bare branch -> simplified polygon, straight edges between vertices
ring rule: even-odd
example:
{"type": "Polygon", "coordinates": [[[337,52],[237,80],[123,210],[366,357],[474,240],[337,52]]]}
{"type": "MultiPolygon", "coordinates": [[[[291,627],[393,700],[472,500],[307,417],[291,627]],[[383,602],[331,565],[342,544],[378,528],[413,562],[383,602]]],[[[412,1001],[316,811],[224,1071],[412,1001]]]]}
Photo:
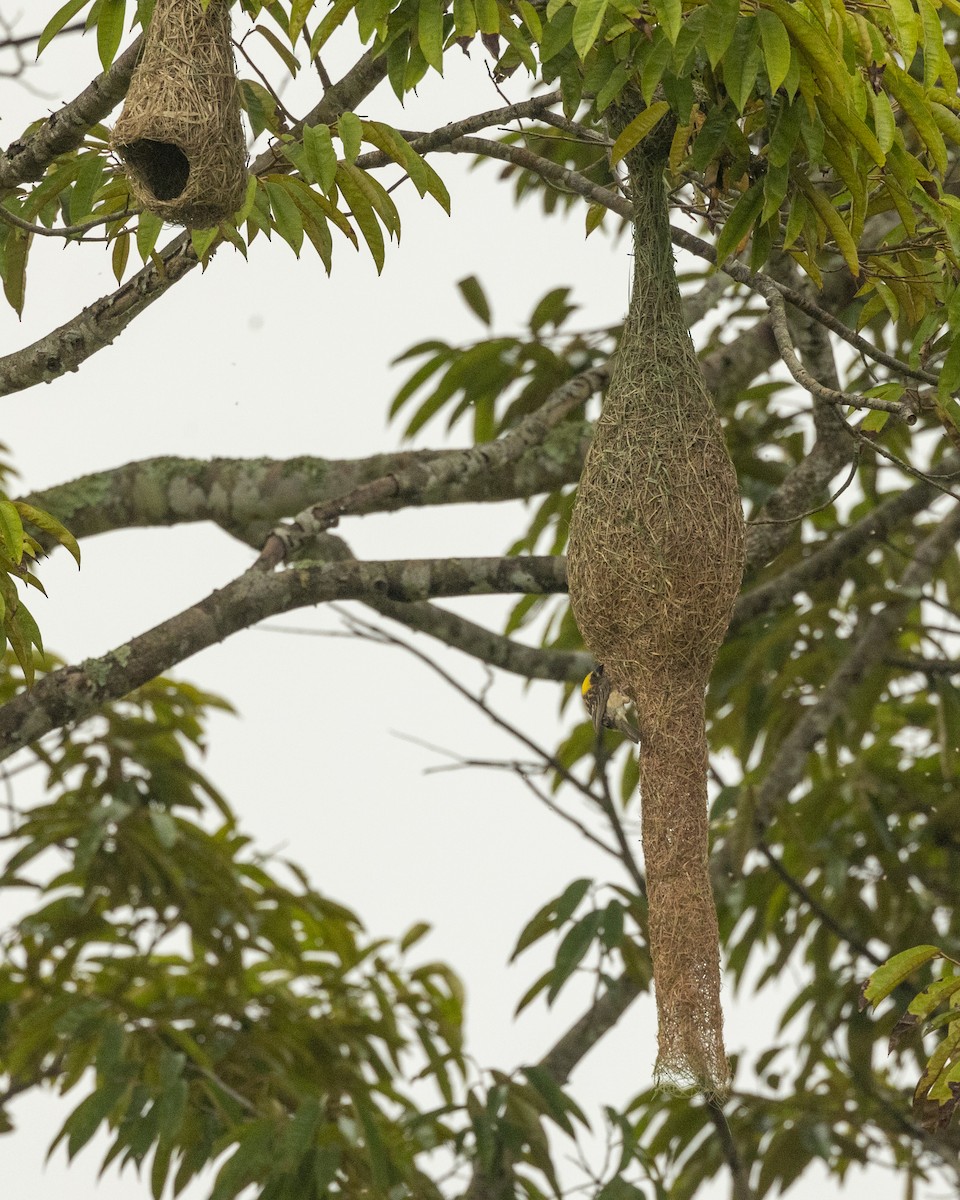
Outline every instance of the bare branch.
{"type": "Polygon", "coordinates": [[[428,465],[419,464],[385,476],[332,501],[314,505],[298,514],[291,524],[275,527],[254,567],[267,571],[294,555],[305,542],[335,526],[341,517],[379,509],[386,500],[401,500],[407,503],[419,499],[455,480],[463,481],[516,460],[522,453],[542,443],[547,433],[603,386],[609,378],[609,368],[605,365],[583,372],[560,386],[541,407],[495,441],[444,454],[428,465]]]}
{"type": "Polygon", "coordinates": [[[0,708],[0,760],[64,724],[91,716],[103,702],[119,698],[195,653],[267,617],[297,608],[337,599],[363,599],[369,595],[397,601],[418,601],[441,596],[525,593],[540,594],[563,592],[566,588],[565,562],[557,557],[500,558],[316,564],[301,563],[283,574],[248,571],[201,601],[100,658],[57,670],[0,708]]]}
{"type": "Polygon", "coordinates": [[[138,214],[139,209],[126,209],[96,217],[76,225],[50,228],[40,225],[33,224],[21,218],[0,204],[0,220],[14,227],[38,236],[66,238],[84,233],[93,228],[112,222],[121,221],[138,214]]]}

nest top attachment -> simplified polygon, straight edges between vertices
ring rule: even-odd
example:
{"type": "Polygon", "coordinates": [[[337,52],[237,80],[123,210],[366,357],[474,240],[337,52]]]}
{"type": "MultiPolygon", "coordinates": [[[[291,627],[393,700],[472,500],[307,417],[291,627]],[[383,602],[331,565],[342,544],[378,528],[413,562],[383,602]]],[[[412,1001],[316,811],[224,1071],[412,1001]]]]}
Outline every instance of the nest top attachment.
{"type": "Polygon", "coordinates": [[[232,49],[229,4],[224,0],[214,0],[204,12],[199,0],[157,0],[141,60],[135,71],[111,142],[124,164],[134,199],[145,209],[172,223],[206,228],[230,216],[242,205],[247,188],[246,147],[240,114],[239,91],[232,49]]]}

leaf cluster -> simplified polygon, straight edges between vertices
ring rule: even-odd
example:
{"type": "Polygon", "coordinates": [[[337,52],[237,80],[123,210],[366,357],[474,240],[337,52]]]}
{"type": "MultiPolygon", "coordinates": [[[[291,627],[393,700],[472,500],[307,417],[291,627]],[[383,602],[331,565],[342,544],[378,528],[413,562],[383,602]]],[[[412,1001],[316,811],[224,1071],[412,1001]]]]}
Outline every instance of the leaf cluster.
{"type": "Polygon", "coordinates": [[[294,863],[273,864],[254,853],[223,798],[192,761],[210,709],[223,701],[161,678],[104,711],[101,721],[40,754],[55,794],[22,813],[4,839],[11,848],[0,883],[37,898],[3,936],[0,975],[0,1067],[9,1096],[47,1079],[63,1093],[95,1081],[56,1136],[72,1158],[102,1126],[111,1138],[104,1162],[142,1166],[150,1158],[150,1185],[157,1198],[170,1182],[175,1195],[215,1157],[224,1159],[211,1194],[225,1200],[255,1183],[267,1197],[320,1196],[342,1189],[386,1196],[401,1188],[412,1195],[440,1195],[417,1161],[450,1137],[440,1119],[420,1112],[404,1083],[420,1061],[447,1094],[462,1075],[460,983],[442,963],[406,967],[404,956],[428,928],[413,929],[398,948],[366,937],[352,912],[312,889],[294,863]]]}

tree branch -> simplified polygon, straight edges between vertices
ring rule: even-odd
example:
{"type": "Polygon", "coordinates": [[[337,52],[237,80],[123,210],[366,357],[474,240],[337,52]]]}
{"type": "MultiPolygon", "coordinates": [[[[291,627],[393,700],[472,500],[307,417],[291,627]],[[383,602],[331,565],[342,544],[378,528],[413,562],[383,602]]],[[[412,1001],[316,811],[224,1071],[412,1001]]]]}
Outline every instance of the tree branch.
{"type": "Polygon", "coordinates": [[[850,642],[845,658],[826,685],[818,693],[816,703],[806,709],[781,744],[756,794],[755,808],[757,835],[761,838],[777,807],[803,779],[808,755],[844,710],[852,690],[885,656],[907,609],[918,602],[919,589],[930,580],[945,556],[953,550],[960,535],[960,507],[958,503],[918,547],[911,562],[896,585],[896,592],[881,610],[864,621],[850,642]]]}
{"type": "Polygon", "coordinates": [[[541,1059],[538,1065],[549,1072],[558,1086],[563,1086],[576,1066],[615,1024],[646,987],[631,977],[623,973],[608,989],[554,1045],[541,1059]]]}
{"type": "MultiPolygon", "coordinates": [[[[144,268],[114,292],[96,301],[70,320],[32,344],[0,359],[0,396],[18,392],[41,382],[49,382],[70,371],[76,371],[86,359],[113,342],[137,316],[194,268],[199,263],[187,233],[182,233],[159,252],[157,260],[144,268]]],[[[303,123],[330,123],[341,111],[351,110],[386,76],[386,56],[376,57],[371,49],[322,98],[303,123]]],[[[258,158],[251,168],[252,173],[276,169],[274,150],[270,149],[258,158]]],[[[82,138],[82,130],[75,141],[61,148],[58,142],[52,155],[74,147],[82,138]]],[[[117,61],[111,71],[127,60],[139,41],[117,61]]],[[[128,64],[132,73],[135,54],[128,64]]],[[[109,112],[119,95],[102,114],[109,112]]],[[[128,75],[123,81],[123,91],[129,81],[128,75]]],[[[0,187],[3,164],[0,160],[0,187]]],[[[90,109],[89,105],[82,109],[85,115],[90,109]]]]}
{"type": "Polygon", "coordinates": [[[142,46],[142,37],[138,37],[114,62],[109,69],[97,77],[74,99],[49,116],[37,131],[23,142],[14,142],[5,153],[0,152],[0,190],[12,189],[23,183],[40,179],[53,159],[78,147],[91,127],[102,121],[125,95],[142,46]]]}
{"type": "MultiPolygon", "coordinates": [[[[579,173],[535,154],[524,147],[479,138],[463,137],[435,149],[457,153],[469,153],[510,162],[540,176],[562,191],[575,193],[628,219],[632,216],[632,206],[626,198],[591,181],[579,173]]],[[[773,280],[773,285],[785,301],[816,320],[863,354],[903,376],[936,385],[939,380],[936,374],[915,368],[880,349],[852,330],[832,314],[795,289],[773,280]]],[[[720,269],[735,281],[762,295],[771,282],[769,276],[752,272],[737,261],[728,259],[720,269]]],[[[716,263],[716,250],[709,243],[685,230],[671,226],[672,243],[711,263],[716,263]]]]}
{"type": "Polygon", "coordinates": [[[542,444],[547,434],[605,384],[609,377],[609,368],[605,365],[582,372],[557,388],[542,406],[494,441],[442,454],[428,464],[416,464],[363,485],[352,493],[305,509],[291,523],[276,527],[266,541],[254,568],[268,571],[295,555],[304,543],[335,526],[342,516],[379,510],[386,501],[420,502],[449,483],[463,483],[492,469],[503,468],[525,452],[542,444]]]}
{"type": "MultiPolygon", "coordinates": [[[[830,577],[863,549],[888,535],[890,531],[928,507],[939,493],[932,483],[920,482],[903,492],[884,501],[870,514],[816,548],[802,562],[782,572],[779,576],[744,593],[738,598],[731,624],[731,630],[761,615],[787,606],[796,595],[812,583],[830,577]]],[[[960,455],[950,455],[940,465],[948,471],[960,471],[960,455]]],[[[747,539],[749,548],[754,551],[757,534],[750,528],[747,539]]]]}
{"type": "Polygon", "coordinates": [[[53,672],[0,708],[0,760],[64,724],[91,716],[102,703],[122,696],[208,646],[267,617],[301,607],[338,599],[363,599],[369,595],[402,602],[426,600],[433,597],[496,594],[548,594],[566,590],[565,562],[555,557],[518,557],[319,564],[301,563],[287,571],[273,574],[249,571],[197,603],[100,658],[53,672]]]}

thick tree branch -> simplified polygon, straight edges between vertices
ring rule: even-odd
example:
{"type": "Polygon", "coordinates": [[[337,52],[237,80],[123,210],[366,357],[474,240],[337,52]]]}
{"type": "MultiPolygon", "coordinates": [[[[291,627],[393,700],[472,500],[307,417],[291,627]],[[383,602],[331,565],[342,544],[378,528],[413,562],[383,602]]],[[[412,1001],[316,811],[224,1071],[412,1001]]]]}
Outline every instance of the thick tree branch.
{"type": "Polygon", "coordinates": [[[256,569],[269,570],[296,553],[305,542],[335,526],[342,516],[379,510],[385,502],[416,500],[420,502],[450,484],[463,484],[471,479],[505,467],[524,453],[542,444],[549,432],[605,385],[609,377],[609,368],[605,365],[581,373],[557,388],[542,406],[494,441],[443,454],[428,464],[418,463],[369,483],[332,501],[314,505],[298,514],[290,524],[279,526],[271,533],[255,565],[256,569]]]}
{"type": "Polygon", "coordinates": [[[635,979],[624,974],[614,981],[609,987],[543,1057],[538,1065],[547,1070],[558,1085],[563,1087],[576,1066],[615,1024],[639,995],[647,988],[635,979]]]}
{"type": "Polygon", "coordinates": [[[36,132],[23,142],[14,142],[5,153],[0,152],[0,190],[7,190],[23,183],[40,179],[53,159],[78,147],[90,128],[105,119],[126,93],[142,44],[142,38],[137,38],[126,51],[116,59],[109,69],[96,78],[73,100],[51,115],[36,132]]]}
{"type": "MultiPolygon", "coordinates": [[[[169,457],[143,460],[89,475],[21,498],[58,517],[80,538],[121,528],[165,526],[210,520],[258,550],[276,523],[310,504],[322,503],[351,493],[373,481],[410,470],[429,476],[431,466],[451,451],[395,451],[350,461],[308,456],[286,460],[260,459],[229,459],[197,460],[169,457]]],[[[529,498],[576,482],[590,436],[590,426],[585,422],[567,422],[508,464],[460,479],[455,478],[421,496],[384,496],[375,511],[390,512],[416,504],[487,503],[529,498]]]]}
{"type": "Polygon", "coordinates": [[[120,697],[201,650],[269,616],[326,601],[375,597],[405,602],[441,597],[493,594],[550,594],[566,590],[565,562],[550,556],[319,564],[300,564],[282,573],[247,572],[194,605],[106,655],[53,672],[0,709],[0,760],[65,724],[91,716],[102,703],[120,697]]]}

